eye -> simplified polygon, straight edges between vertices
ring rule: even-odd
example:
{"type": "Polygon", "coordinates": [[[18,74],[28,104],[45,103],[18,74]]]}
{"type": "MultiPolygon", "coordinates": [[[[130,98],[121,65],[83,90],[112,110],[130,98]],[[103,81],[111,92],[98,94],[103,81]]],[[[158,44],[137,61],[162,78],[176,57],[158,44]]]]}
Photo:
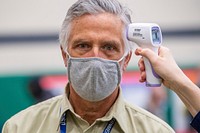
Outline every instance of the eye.
{"type": "Polygon", "coordinates": [[[118,55],[122,52],[122,49],[121,44],[116,41],[111,41],[113,40],[109,41],[111,40],[102,42],[101,49],[104,54],[105,55],[107,59],[115,60],[118,59],[118,55]]]}
{"type": "Polygon", "coordinates": [[[81,49],[84,49],[90,47],[86,44],[82,43],[83,44],[78,44],[77,47],[81,49]]]}
{"type": "Polygon", "coordinates": [[[115,49],[115,47],[111,45],[107,44],[108,45],[104,45],[103,48],[104,50],[111,51],[115,49]]]}
{"type": "Polygon", "coordinates": [[[90,45],[87,43],[79,43],[75,45],[75,48],[78,50],[86,50],[90,49],[90,45]]]}
{"type": "Polygon", "coordinates": [[[104,51],[110,53],[110,54],[118,51],[118,49],[115,44],[111,43],[107,43],[103,45],[102,48],[104,51]]]}

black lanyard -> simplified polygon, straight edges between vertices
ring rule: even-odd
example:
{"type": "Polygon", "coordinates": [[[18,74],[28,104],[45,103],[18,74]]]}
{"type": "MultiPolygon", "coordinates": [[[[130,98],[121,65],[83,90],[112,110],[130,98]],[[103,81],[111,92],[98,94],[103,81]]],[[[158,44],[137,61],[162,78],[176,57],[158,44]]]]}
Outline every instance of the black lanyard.
{"type": "MultiPolygon", "coordinates": [[[[62,115],[60,125],[60,133],[66,133],[67,132],[66,117],[66,112],[62,115]]],[[[115,123],[116,119],[114,118],[112,118],[108,123],[105,128],[103,132],[104,133],[110,133],[115,123]]]]}

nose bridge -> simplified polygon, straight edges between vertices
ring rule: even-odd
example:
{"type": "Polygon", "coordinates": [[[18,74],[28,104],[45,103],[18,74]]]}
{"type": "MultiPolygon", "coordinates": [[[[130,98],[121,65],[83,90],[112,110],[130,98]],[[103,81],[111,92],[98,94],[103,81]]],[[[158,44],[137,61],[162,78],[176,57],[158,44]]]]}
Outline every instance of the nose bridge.
{"type": "Polygon", "coordinates": [[[92,51],[93,56],[92,54],[92,56],[96,57],[100,57],[100,48],[97,46],[93,46],[92,51]]]}

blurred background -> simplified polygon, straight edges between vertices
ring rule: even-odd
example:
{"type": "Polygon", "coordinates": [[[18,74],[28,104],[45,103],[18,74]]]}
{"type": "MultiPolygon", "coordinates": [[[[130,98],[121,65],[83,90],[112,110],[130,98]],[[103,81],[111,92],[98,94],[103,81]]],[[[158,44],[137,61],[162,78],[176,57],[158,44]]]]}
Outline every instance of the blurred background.
{"type": "MultiPolygon", "coordinates": [[[[59,31],[63,20],[68,9],[76,0],[58,0],[0,0],[0,130],[4,122],[14,114],[38,102],[63,93],[63,88],[67,82],[66,71],[62,59],[59,46],[58,37],[59,31]]],[[[119,0],[132,10],[132,22],[151,22],[159,24],[163,33],[163,44],[171,49],[174,57],[178,64],[194,83],[199,84],[200,78],[200,59],[199,55],[200,47],[200,0],[170,0],[166,1],[154,0],[119,0]]],[[[124,97],[129,101],[150,111],[169,123],[177,132],[184,133],[194,132],[189,125],[191,117],[180,100],[175,94],[164,87],[158,88],[146,88],[145,85],[138,82],[139,76],[137,65],[138,57],[133,55],[127,71],[124,75],[122,83],[123,93],[124,97]]]]}

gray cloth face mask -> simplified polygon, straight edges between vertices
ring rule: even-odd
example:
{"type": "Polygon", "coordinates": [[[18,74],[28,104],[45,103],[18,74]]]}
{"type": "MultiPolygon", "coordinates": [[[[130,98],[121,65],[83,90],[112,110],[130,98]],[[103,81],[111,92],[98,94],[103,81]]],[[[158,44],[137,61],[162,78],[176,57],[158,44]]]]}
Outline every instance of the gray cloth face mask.
{"type": "Polygon", "coordinates": [[[123,58],[123,56],[120,60],[116,61],[99,58],[94,57],[84,58],[77,58],[71,57],[69,56],[67,68],[68,72],[68,79],[76,93],[82,98],[88,101],[94,102],[102,100],[111,95],[120,83],[121,81],[121,75],[122,75],[119,63],[123,58]]]}

